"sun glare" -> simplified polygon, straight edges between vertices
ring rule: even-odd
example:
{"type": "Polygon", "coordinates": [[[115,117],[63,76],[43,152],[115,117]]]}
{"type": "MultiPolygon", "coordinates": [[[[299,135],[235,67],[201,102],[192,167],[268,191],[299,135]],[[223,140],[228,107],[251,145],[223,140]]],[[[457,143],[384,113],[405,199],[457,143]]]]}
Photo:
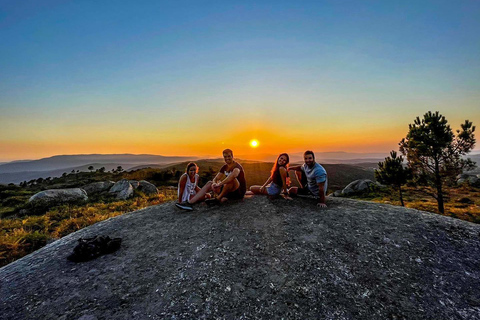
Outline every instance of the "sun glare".
{"type": "Polygon", "coordinates": [[[253,139],[253,140],[250,141],[250,145],[253,149],[254,148],[258,147],[259,143],[258,140],[253,139]]]}

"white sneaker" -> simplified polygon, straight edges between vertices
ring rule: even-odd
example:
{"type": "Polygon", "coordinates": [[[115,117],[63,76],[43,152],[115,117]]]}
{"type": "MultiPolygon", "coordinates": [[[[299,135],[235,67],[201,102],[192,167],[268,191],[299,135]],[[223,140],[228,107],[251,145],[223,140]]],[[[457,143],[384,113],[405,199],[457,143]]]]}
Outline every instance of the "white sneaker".
{"type": "Polygon", "coordinates": [[[175,206],[180,209],[188,211],[193,211],[192,205],[187,202],[183,202],[181,203],[176,202],[178,203],[175,203],[175,206]]]}

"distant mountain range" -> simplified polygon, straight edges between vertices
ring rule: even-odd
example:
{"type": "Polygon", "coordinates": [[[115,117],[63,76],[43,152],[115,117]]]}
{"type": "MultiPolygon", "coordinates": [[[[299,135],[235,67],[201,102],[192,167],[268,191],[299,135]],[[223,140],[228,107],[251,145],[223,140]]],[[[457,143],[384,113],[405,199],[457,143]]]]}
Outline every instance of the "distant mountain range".
{"type": "MultiPolygon", "coordinates": [[[[143,154],[139,155],[127,154],[92,154],[88,155],[61,155],[35,160],[21,160],[0,164],[0,183],[18,183],[34,179],[61,176],[64,172],[69,173],[73,170],[76,171],[89,171],[87,167],[92,166],[96,169],[103,167],[107,170],[111,170],[121,166],[125,170],[134,170],[147,167],[161,168],[178,163],[189,161],[198,160],[198,157],[189,157],[167,156],[143,154]]],[[[377,166],[378,162],[383,161],[389,154],[373,153],[322,152],[316,153],[316,161],[322,164],[349,164],[373,171],[377,166]]],[[[303,162],[303,153],[292,153],[290,156],[290,163],[299,163],[303,162]]],[[[260,156],[261,160],[270,162],[275,160],[278,155],[265,154],[260,156]]],[[[467,156],[480,165],[480,154],[472,154],[467,156]]],[[[247,155],[235,155],[236,158],[243,159],[248,159],[247,155]]],[[[222,160],[221,158],[206,160],[211,161],[222,160]]],[[[480,173],[480,169],[477,168],[473,173],[480,173]]]]}
{"type": "Polygon", "coordinates": [[[121,166],[125,170],[138,166],[151,164],[162,165],[198,159],[195,157],[174,157],[144,154],[140,155],[126,154],[111,154],[107,155],[99,154],[92,154],[88,155],[61,155],[35,160],[26,160],[16,161],[0,164],[0,183],[19,183],[23,181],[28,181],[32,179],[52,177],[60,177],[64,172],[69,173],[73,170],[88,171],[88,167],[93,166],[96,170],[104,166],[107,171],[121,166]]]}

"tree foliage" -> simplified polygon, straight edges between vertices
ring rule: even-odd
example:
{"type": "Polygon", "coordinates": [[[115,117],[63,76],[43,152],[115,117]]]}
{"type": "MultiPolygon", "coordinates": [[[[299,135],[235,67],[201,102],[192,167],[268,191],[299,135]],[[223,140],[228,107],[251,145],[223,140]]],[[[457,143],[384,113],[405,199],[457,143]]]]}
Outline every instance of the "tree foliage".
{"type": "Polygon", "coordinates": [[[401,186],[405,184],[408,180],[412,178],[411,169],[403,166],[403,160],[404,160],[402,156],[397,157],[397,152],[391,150],[390,157],[385,158],[383,162],[378,162],[378,170],[375,170],[375,177],[377,181],[383,184],[391,186],[395,189],[399,191],[399,196],[402,207],[404,204],[401,186]]]}
{"type": "Polygon", "coordinates": [[[414,177],[414,181],[418,184],[432,187],[434,191],[433,196],[437,199],[439,212],[444,213],[444,195],[445,185],[454,180],[456,176],[464,170],[472,169],[476,165],[471,160],[462,158],[472,150],[476,142],[474,135],[475,127],[470,121],[466,120],[461,126],[461,130],[457,130],[457,135],[454,134],[447,121],[438,111],[434,113],[429,111],[424,116],[421,120],[418,116],[414,121],[414,123],[409,125],[409,130],[406,137],[399,143],[400,147],[400,151],[407,159],[409,168],[411,169],[414,177]]]}

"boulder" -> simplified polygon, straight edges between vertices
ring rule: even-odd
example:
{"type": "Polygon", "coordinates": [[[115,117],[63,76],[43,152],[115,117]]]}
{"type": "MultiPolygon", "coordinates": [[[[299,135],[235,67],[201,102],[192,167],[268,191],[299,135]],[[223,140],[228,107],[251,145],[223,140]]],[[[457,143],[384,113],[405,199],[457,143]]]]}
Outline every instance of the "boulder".
{"type": "Polygon", "coordinates": [[[342,194],[347,196],[350,195],[359,194],[370,190],[372,185],[377,185],[372,181],[368,179],[360,179],[354,181],[349,184],[342,190],[342,194]]]}
{"type": "Polygon", "coordinates": [[[120,192],[125,189],[126,189],[130,186],[131,188],[131,186],[130,182],[126,179],[121,179],[123,180],[118,181],[110,188],[109,192],[112,193],[116,193],[120,192]]]}
{"type": "Polygon", "coordinates": [[[103,182],[99,182],[91,183],[81,188],[86,191],[88,195],[92,194],[99,193],[110,190],[110,189],[115,183],[112,181],[101,181],[103,182]]]}
{"type": "Polygon", "coordinates": [[[130,183],[134,189],[137,189],[139,186],[139,182],[135,180],[129,180],[130,183]]]}
{"type": "Polygon", "coordinates": [[[69,203],[73,203],[87,201],[88,199],[87,193],[83,189],[77,188],[73,188],[69,189],[55,189],[45,190],[35,194],[27,202],[32,206],[50,207],[62,204],[69,203]]]}
{"type": "Polygon", "coordinates": [[[331,194],[335,197],[341,197],[342,195],[342,190],[337,190],[331,194]]]}
{"type": "Polygon", "coordinates": [[[146,194],[147,195],[158,195],[159,193],[158,188],[157,190],[156,186],[149,182],[144,180],[141,180],[139,183],[138,190],[146,194]]]}
{"type": "Polygon", "coordinates": [[[461,174],[457,176],[457,185],[461,185],[462,184],[467,183],[472,186],[479,187],[480,187],[480,180],[478,176],[477,175],[469,174],[461,174]]]}
{"type": "Polygon", "coordinates": [[[122,179],[114,184],[109,191],[111,193],[115,194],[117,199],[122,200],[124,200],[132,196],[133,196],[133,188],[129,181],[126,179],[122,179]]]}
{"type": "Polygon", "coordinates": [[[133,196],[133,190],[134,190],[132,186],[130,184],[129,187],[125,189],[124,189],[118,193],[117,192],[116,199],[121,200],[125,200],[133,196]]]}

